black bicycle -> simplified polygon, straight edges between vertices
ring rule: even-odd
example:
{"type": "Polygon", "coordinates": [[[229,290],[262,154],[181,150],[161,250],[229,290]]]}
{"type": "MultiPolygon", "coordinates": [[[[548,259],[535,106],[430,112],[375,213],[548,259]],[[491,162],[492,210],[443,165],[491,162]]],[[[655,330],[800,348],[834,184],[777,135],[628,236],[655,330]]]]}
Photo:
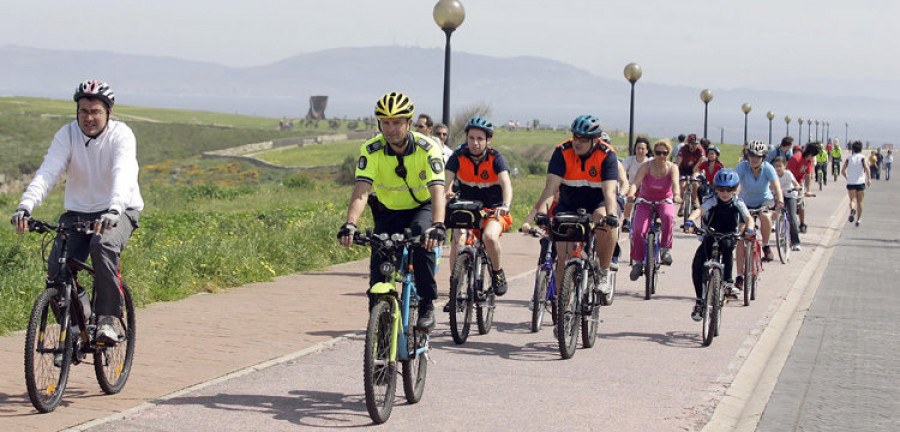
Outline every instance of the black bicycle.
{"type": "Polygon", "coordinates": [[[494,316],[496,297],[491,280],[488,276],[488,271],[492,266],[481,238],[481,221],[492,216],[494,212],[485,212],[483,205],[480,201],[454,201],[448,205],[446,224],[448,228],[464,230],[466,234],[466,245],[459,250],[451,278],[453,282],[449,295],[451,336],[456,344],[463,344],[467,340],[470,330],[473,311],[475,312],[479,335],[490,333],[494,316]]]}
{"type": "Polygon", "coordinates": [[[727,301],[724,290],[725,286],[723,278],[724,266],[720,251],[720,242],[725,239],[732,239],[736,242],[740,235],[736,233],[719,233],[712,230],[699,227],[693,227],[696,234],[713,238],[711,256],[704,264],[704,280],[702,296],[704,300],[702,327],[702,346],[709,346],[712,342],[714,337],[719,335],[719,331],[722,319],[722,311],[727,301]]]}
{"type": "Polygon", "coordinates": [[[130,374],[135,348],[135,319],[133,299],[129,287],[123,281],[120,286],[122,304],[121,313],[115,320],[113,326],[119,336],[115,343],[109,344],[94,339],[94,333],[98,326],[97,317],[89,312],[95,309],[95,297],[92,292],[89,311],[79,300],[79,293],[84,291],[78,281],[78,271],[84,271],[93,277],[94,269],[87,264],[69,256],[68,239],[71,234],[93,235],[92,222],[79,222],[55,225],[29,217],[28,222],[29,231],[43,234],[48,233],[42,246],[42,253],[53,240],[60,243],[59,271],[47,280],[46,287],[36,300],[32,309],[26,334],[25,355],[25,375],[29,398],[36,409],[43,413],[53,411],[59,404],[67,384],[70,367],[85,362],[91,354],[97,380],[102,390],[107,394],[115,394],[122,390],[130,374]]]}

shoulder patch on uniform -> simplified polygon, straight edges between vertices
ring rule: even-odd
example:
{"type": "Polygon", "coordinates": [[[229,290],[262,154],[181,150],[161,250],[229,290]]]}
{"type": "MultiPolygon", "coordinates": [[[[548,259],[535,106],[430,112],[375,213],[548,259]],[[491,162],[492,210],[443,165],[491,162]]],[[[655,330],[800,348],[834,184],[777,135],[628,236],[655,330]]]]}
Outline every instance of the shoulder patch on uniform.
{"type": "Polygon", "coordinates": [[[442,158],[438,157],[429,157],[428,159],[431,169],[435,174],[439,174],[443,172],[444,168],[444,162],[442,158]]]}
{"type": "Polygon", "coordinates": [[[385,147],[384,146],[381,140],[377,140],[366,146],[366,149],[369,154],[371,154],[380,150],[385,147]]]}
{"type": "Polygon", "coordinates": [[[432,143],[430,143],[427,139],[421,138],[416,139],[416,144],[424,150],[427,151],[431,149],[432,147],[432,143]]]}
{"type": "Polygon", "coordinates": [[[367,160],[366,156],[362,155],[361,155],[358,161],[358,169],[363,170],[365,170],[367,165],[367,160]]]}

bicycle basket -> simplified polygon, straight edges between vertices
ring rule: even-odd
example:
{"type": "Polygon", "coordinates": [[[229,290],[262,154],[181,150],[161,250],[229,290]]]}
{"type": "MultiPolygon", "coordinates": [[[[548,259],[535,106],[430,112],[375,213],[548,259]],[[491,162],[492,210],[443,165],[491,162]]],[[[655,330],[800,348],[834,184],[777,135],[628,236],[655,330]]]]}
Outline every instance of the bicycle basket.
{"type": "Polygon", "coordinates": [[[482,202],[474,201],[456,201],[447,205],[447,213],[445,219],[446,228],[471,229],[477,229],[481,228],[481,217],[483,206],[482,202]]]}
{"type": "Polygon", "coordinates": [[[586,241],[591,233],[591,228],[588,217],[573,215],[559,214],[552,219],[550,232],[553,241],[576,242],[586,241]]]}

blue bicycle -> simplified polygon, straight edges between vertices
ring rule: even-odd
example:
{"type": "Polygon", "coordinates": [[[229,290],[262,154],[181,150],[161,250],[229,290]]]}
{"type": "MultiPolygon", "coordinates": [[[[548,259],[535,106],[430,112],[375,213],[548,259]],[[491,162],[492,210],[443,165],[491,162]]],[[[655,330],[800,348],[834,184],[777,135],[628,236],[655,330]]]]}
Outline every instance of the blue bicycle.
{"type": "MultiPolygon", "coordinates": [[[[531,228],[526,234],[540,238],[541,250],[535,281],[535,285],[530,307],[532,311],[532,317],[531,332],[539,332],[542,327],[544,312],[549,308],[554,325],[556,324],[557,308],[556,300],[557,296],[556,277],[556,252],[554,243],[546,232],[537,228],[531,228]]],[[[549,219],[535,220],[536,224],[543,226],[549,226],[549,219]]]]}
{"type": "Polygon", "coordinates": [[[396,378],[398,361],[402,367],[404,390],[407,401],[411,404],[419,402],[423,394],[427,372],[429,345],[429,334],[416,329],[414,324],[417,320],[419,297],[416,291],[412,269],[412,249],[420,246],[419,236],[413,236],[408,228],[403,234],[381,234],[373,235],[370,229],[364,235],[357,232],[354,236],[354,244],[371,246],[375,253],[387,258],[380,269],[386,280],[373,285],[368,291],[378,297],[370,312],[366,334],[364,356],[364,381],[366,406],[373,421],[378,424],[386,422],[391,414],[396,388],[396,378]],[[401,285],[398,292],[397,281],[401,285]]]}
{"type": "Polygon", "coordinates": [[[661,223],[658,219],[657,206],[664,203],[672,203],[673,199],[667,199],[660,201],[649,201],[639,197],[636,200],[636,205],[643,203],[649,205],[651,209],[651,213],[649,219],[650,225],[645,235],[644,270],[645,282],[645,300],[649,300],[656,290],[658,283],[659,270],[661,265],[660,260],[660,251],[661,223]]]}

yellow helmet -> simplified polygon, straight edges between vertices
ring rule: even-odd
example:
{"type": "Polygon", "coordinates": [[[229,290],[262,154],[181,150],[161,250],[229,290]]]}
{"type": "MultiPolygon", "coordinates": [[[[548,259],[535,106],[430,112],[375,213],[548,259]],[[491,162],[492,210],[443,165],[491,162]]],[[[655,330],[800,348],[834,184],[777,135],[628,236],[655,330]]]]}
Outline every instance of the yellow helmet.
{"type": "Polygon", "coordinates": [[[387,118],[411,118],[414,114],[414,106],[412,102],[407,96],[402,93],[396,92],[391,92],[378,100],[375,107],[375,117],[380,119],[387,118]]]}

